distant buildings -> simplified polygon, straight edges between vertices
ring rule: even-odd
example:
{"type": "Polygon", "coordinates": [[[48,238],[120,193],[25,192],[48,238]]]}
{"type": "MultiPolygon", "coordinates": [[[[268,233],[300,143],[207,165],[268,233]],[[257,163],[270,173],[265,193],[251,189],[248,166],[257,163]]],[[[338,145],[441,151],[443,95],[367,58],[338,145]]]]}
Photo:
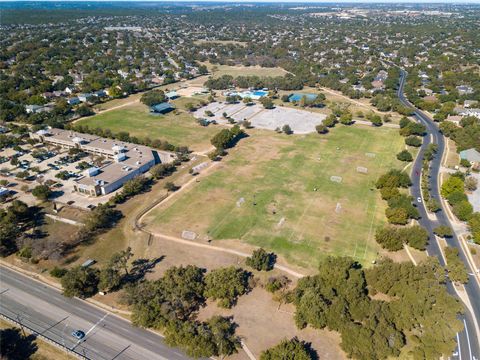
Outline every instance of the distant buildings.
{"type": "Polygon", "coordinates": [[[42,130],[30,134],[31,138],[37,139],[45,143],[52,144],[66,148],[77,148],[91,154],[104,157],[111,161],[101,167],[93,167],[85,170],[84,176],[75,181],[74,190],[80,193],[92,196],[104,195],[116,190],[122,186],[125,182],[147,171],[154,165],[159,162],[168,163],[175,160],[175,155],[169,152],[157,151],[145,146],[109,139],[99,137],[99,136],[81,133],[73,131],[53,128],[55,129],[42,130]]]}

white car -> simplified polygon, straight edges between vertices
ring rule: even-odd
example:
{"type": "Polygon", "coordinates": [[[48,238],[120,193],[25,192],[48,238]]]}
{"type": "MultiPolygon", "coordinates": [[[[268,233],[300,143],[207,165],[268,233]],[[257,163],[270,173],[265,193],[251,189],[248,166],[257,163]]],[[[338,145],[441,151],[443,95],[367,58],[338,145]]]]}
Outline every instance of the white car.
{"type": "Polygon", "coordinates": [[[418,197],[417,200],[418,203],[421,203],[422,201],[421,197],[418,197]]]}

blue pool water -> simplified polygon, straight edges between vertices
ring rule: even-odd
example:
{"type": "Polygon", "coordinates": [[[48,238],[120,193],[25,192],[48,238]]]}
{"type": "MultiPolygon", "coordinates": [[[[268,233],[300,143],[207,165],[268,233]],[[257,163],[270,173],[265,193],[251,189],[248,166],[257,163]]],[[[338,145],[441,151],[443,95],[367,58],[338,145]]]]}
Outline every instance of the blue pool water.
{"type": "Polygon", "coordinates": [[[252,94],[256,96],[260,97],[268,95],[268,92],[266,91],[260,90],[256,90],[258,91],[254,91],[252,94]]]}

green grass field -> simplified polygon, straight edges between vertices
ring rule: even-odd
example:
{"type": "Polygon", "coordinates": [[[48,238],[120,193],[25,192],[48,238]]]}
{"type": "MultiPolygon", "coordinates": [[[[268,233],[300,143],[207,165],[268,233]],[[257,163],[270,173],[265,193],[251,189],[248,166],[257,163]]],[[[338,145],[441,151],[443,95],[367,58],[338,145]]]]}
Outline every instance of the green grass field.
{"type": "MultiPolygon", "coordinates": [[[[152,139],[159,138],[157,139],[166,140],[175,145],[184,145],[195,151],[202,151],[211,148],[210,140],[213,135],[220,130],[220,126],[216,126],[203,127],[197,124],[194,118],[189,113],[181,112],[177,115],[172,112],[165,115],[152,115],[146,106],[140,103],[136,103],[121,108],[101,113],[77,122],[78,125],[86,125],[93,128],[98,127],[108,129],[115,133],[122,131],[129,132],[130,135],[141,138],[148,137],[152,139]]],[[[199,99],[189,98],[179,98],[176,103],[177,107],[181,109],[186,102],[197,103],[199,99]]]]}
{"type": "Polygon", "coordinates": [[[319,259],[329,254],[351,256],[366,264],[375,258],[378,248],[374,238],[375,227],[384,222],[384,204],[374,186],[375,179],[388,169],[402,166],[394,156],[403,146],[403,139],[398,135],[398,131],[386,128],[348,127],[337,126],[326,137],[315,134],[304,136],[288,136],[265,131],[252,131],[250,137],[241,141],[229,154],[217,170],[180,196],[177,200],[153,211],[145,221],[152,230],[179,236],[183,230],[195,231],[202,239],[208,236],[213,239],[238,239],[257,246],[261,246],[285,257],[289,262],[308,268],[316,267],[319,259]],[[361,174],[356,171],[357,166],[368,167],[368,174],[361,174]],[[342,183],[335,183],[330,180],[331,175],[342,176],[342,183]],[[365,153],[374,153],[376,157],[369,157],[365,153]]]}

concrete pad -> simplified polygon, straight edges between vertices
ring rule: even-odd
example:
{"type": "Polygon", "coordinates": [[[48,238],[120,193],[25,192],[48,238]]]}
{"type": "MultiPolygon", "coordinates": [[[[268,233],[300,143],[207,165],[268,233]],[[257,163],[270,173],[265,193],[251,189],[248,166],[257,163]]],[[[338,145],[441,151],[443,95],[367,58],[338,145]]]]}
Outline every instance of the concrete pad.
{"type": "Polygon", "coordinates": [[[247,106],[243,103],[231,104],[222,104],[213,102],[193,113],[196,118],[205,118],[205,111],[209,110],[213,112],[214,116],[208,118],[222,124],[229,122],[221,116],[225,112],[231,117],[237,121],[242,121],[246,119],[251,122],[253,127],[258,128],[272,130],[283,127],[288,124],[294,133],[301,134],[316,132],[315,127],[321,123],[327,117],[322,114],[314,113],[309,111],[284,107],[277,107],[273,109],[264,109],[263,105],[257,104],[247,106]]]}

